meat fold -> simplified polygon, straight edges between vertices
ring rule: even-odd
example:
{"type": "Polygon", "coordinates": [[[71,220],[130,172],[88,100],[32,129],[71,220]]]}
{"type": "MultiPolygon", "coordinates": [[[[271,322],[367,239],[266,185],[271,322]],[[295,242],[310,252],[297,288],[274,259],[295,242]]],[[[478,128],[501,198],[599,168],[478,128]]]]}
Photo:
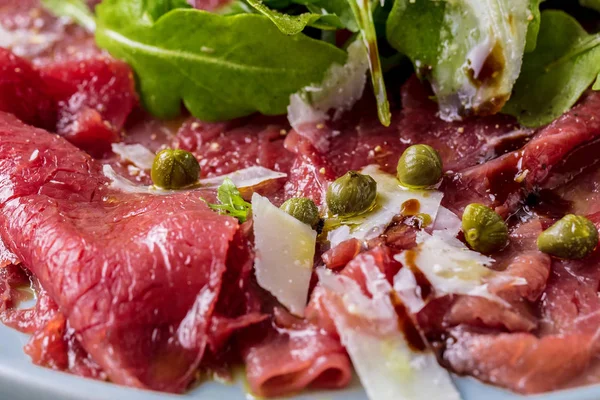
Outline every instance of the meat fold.
{"type": "Polygon", "coordinates": [[[443,356],[444,361],[457,373],[473,375],[479,379],[505,387],[518,392],[527,394],[544,392],[559,388],[570,380],[582,374],[589,365],[598,350],[591,337],[583,334],[563,335],[551,335],[540,338],[528,333],[500,333],[482,334],[458,328],[450,331],[451,338],[447,340],[449,344],[443,356]]]}
{"type": "Polygon", "coordinates": [[[244,359],[246,365],[248,382],[252,393],[261,396],[271,397],[295,393],[307,388],[320,388],[331,389],[342,388],[348,385],[352,377],[352,366],[344,349],[337,338],[321,330],[316,326],[302,322],[287,326],[256,326],[263,331],[258,334],[258,338],[245,344],[244,359]]]}
{"type": "Polygon", "coordinates": [[[593,92],[585,95],[578,104],[554,122],[538,130],[533,138],[520,149],[485,163],[464,170],[455,175],[451,182],[447,182],[446,191],[451,195],[445,199],[455,209],[460,210],[470,202],[477,201],[496,208],[497,212],[506,216],[517,208],[528,195],[543,189],[555,189],[567,183],[598,162],[600,143],[600,121],[599,116],[600,94],[593,92]]]}
{"type": "Polygon", "coordinates": [[[237,220],[210,211],[204,200],[214,201],[214,193],[207,191],[183,192],[167,196],[125,194],[108,189],[98,163],[60,137],[25,125],[9,114],[0,114],[0,236],[6,245],[38,280],[75,332],[83,347],[114,382],[131,386],[174,392],[182,392],[192,379],[205,351],[210,321],[225,270],[230,243],[238,229],[237,220]]]}

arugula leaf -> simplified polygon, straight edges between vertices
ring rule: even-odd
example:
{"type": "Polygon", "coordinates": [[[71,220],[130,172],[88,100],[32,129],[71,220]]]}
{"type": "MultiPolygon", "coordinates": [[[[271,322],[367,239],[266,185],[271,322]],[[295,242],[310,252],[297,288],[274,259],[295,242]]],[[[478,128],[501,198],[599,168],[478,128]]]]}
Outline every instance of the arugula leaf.
{"type": "Polygon", "coordinates": [[[529,0],[531,17],[528,17],[530,20],[528,28],[525,48],[525,52],[531,52],[535,50],[537,43],[537,39],[539,32],[541,20],[540,4],[546,0],[529,0]]]}
{"type": "Polygon", "coordinates": [[[290,35],[296,34],[301,32],[308,26],[323,30],[334,30],[346,28],[338,16],[330,13],[325,9],[308,4],[303,4],[302,0],[298,0],[298,3],[286,0],[247,0],[243,1],[239,0],[230,5],[226,10],[226,14],[230,15],[242,13],[249,13],[258,12],[266,16],[284,33],[290,35]],[[299,6],[303,8],[304,12],[298,13],[299,6]]]}
{"type": "Polygon", "coordinates": [[[289,15],[267,7],[261,0],[247,0],[248,3],[262,14],[269,18],[279,29],[283,33],[287,35],[294,35],[303,31],[307,25],[314,23],[321,18],[321,15],[308,12],[297,15],[289,15]]]}
{"type": "Polygon", "coordinates": [[[454,120],[471,113],[490,114],[497,112],[509,97],[514,83],[519,75],[527,39],[535,44],[535,25],[529,26],[536,23],[534,10],[540,0],[447,0],[443,1],[423,0],[396,0],[387,22],[387,39],[393,47],[411,59],[418,73],[431,81],[440,106],[440,115],[447,120],[454,120]]]}
{"type": "Polygon", "coordinates": [[[571,108],[597,77],[600,71],[600,34],[589,35],[574,18],[561,11],[548,10],[543,12],[536,51],[525,55],[521,74],[514,88],[512,96],[502,111],[518,118],[519,122],[525,126],[536,127],[548,124],[571,108]]]}
{"type": "Polygon", "coordinates": [[[56,15],[72,18],[76,22],[81,25],[90,32],[94,31],[96,27],[95,17],[84,0],[42,0],[42,5],[56,15]]]}
{"type": "Polygon", "coordinates": [[[230,178],[226,178],[217,190],[217,198],[220,204],[208,204],[210,208],[222,214],[228,215],[238,219],[240,223],[245,222],[251,209],[251,204],[247,202],[242,198],[238,189],[230,178]]]}
{"type": "Polygon", "coordinates": [[[341,26],[352,32],[359,32],[359,27],[352,8],[348,0],[295,0],[299,4],[304,4],[311,12],[331,15],[337,17],[341,23],[341,26]]]}
{"type": "Polygon", "coordinates": [[[375,30],[371,0],[348,0],[360,29],[364,44],[367,50],[372,83],[377,103],[379,121],[386,127],[390,125],[391,121],[391,116],[385,83],[382,70],[378,47],[377,38],[375,30]]]}
{"type": "Polygon", "coordinates": [[[282,33],[264,16],[249,14],[224,16],[194,9],[176,8],[164,14],[155,22],[149,20],[147,6],[143,0],[106,0],[96,7],[98,25],[96,33],[97,43],[116,57],[127,61],[137,74],[142,101],[147,109],[157,117],[170,118],[180,114],[181,101],[193,115],[206,121],[227,120],[257,112],[267,115],[284,114],[291,95],[312,82],[318,82],[332,63],[343,63],[347,55],[343,51],[327,43],[312,39],[302,34],[287,36],[282,33]]]}

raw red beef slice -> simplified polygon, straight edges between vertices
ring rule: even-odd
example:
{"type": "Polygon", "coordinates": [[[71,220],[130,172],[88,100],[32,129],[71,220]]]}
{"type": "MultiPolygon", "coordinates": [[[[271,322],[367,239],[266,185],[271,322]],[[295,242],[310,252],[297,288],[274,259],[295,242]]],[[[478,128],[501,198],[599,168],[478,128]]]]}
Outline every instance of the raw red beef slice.
{"type": "Polygon", "coordinates": [[[288,196],[308,196],[318,203],[322,202],[322,194],[329,181],[351,170],[357,170],[369,164],[377,164],[388,173],[395,173],[398,160],[403,151],[412,144],[427,143],[440,153],[446,172],[456,172],[486,161],[519,147],[532,134],[531,130],[521,129],[514,119],[500,115],[482,118],[470,118],[460,122],[448,123],[437,118],[438,107],[430,98],[429,90],[414,76],[402,86],[402,109],[395,109],[391,126],[387,128],[382,126],[370,105],[358,103],[353,110],[338,121],[316,127],[321,136],[329,137],[329,149],[325,152],[319,151],[313,142],[293,131],[288,136],[285,143],[287,149],[297,154],[286,189],[288,196]]]}
{"type": "Polygon", "coordinates": [[[24,125],[8,114],[0,114],[0,236],[7,246],[37,278],[80,337],[84,348],[114,382],[139,387],[176,392],[182,392],[192,379],[206,347],[206,334],[224,271],[230,242],[238,229],[237,220],[211,212],[200,196],[214,202],[213,192],[184,192],[167,196],[123,194],[109,189],[97,163],[86,154],[56,135],[24,125]]]}
{"type": "Polygon", "coordinates": [[[553,189],[567,182],[598,161],[600,122],[599,114],[600,98],[599,93],[589,93],[576,106],[554,122],[540,129],[532,140],[521,149],[480,165],[462,171],[454,176],[454,181],[446,187],[448,195],[445,200],[449,202],[454,209],[460,209],[472,201],[480,201],[496,208],[498,212],[505,215],[515,210],[525,196],[540,189],[553,189]]]}
{"type": "Polygon", "coordinates": [[[26,123],[53,130],[56,122],[56,105],[45,86],[39,74],[28,61],[16,56],[8,50],[0,48],[0,110],[13,114],[26,123]]]}
{"type": "Polygon", "coordinates": [[[87,151],[91,154],[99,156],[109,151],[111,143],[120,141],[121,131],[129,114],[137,103],[133,74],[127,64],[107,57],[98,57],[80,61],[70,61],[46,65],[40,70],[41,76],[57,104],[58,110],[58,117],[56,131],[77,146],[87,151]]]}
{"type": "Polygon", "coordinates": [[[287,173],[290,169],[294,154],[284,149],[283,143],[289,128],[285,118],[277,117],[254,116],[226,122],[214,123],[202,122],[192,117],[179,128],[174,145],[179,148],[193,152],[199,159],[203,176],[223,175],[240,169],[258,165],[267,168],[287,173]]]}

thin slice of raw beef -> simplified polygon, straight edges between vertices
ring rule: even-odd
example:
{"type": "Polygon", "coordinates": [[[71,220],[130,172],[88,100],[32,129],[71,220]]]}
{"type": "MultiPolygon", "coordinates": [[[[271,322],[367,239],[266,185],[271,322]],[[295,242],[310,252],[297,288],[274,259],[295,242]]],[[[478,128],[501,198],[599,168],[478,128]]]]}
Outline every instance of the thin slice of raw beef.
{"type": "Polygon", "coordinates": [[[209,209],[203,198],[214,202],[214,193],[209,191],[183,192],[166,196],[127,194],[110,190],[97,162],[58,136],[24,125],[9,114],[0,114],[0,236],[7,246],[37,278],[80,339],[81,345],[114,382],[139,387],[176,392],[183,391],[192,379],[206,349],[209,323],[221,284],[230,243],[238,228],[237,220],[216,213],[209,209]]]}
{"type": "Polygon", "coordinates": [[[430,98],[430,90],[415,77],[411,77],[402,87],[402,109],[395,109],[391,126],[386,128],[381,125],[367,100],[362,100],[339,121],[325,125],[318,125],[317,130],[327,137],[330,144],[327,152],[321,152],[309,140],[293,131],[286,138],[286,148],[297,154],[286,189],[287,196],[303,195],[311,198],[320,204],[328,183],[349,170],[357,170],[369,164],[377,164],[385,171],[395,173],[398,160],[404,150],[411,145],[422,143],[429,144],[439,152],[449,180],[454,173],[492,159],[509,151],[517,149],[533,134],[532,130],[521,128],[514,119],[501,115],[482,118],[470,118],[460,122],[448,123],[437,118],[437,106],[430,98]]]}
{"type": "Polygon", "coordinates": [[[333,389],[346,387],[352,378],[352,365],[337,337],[303,320],[297,320],[285,311],[279,311],[285,316],[278,318],[276,310],[275,321],[255,327],[246,333],[247,337],[242,344],[247,377],[252,393],[261,396],[273,397],[298,392],[307,388],[323,388],[333,389]]]}
{"type": "Polygon", "coordinates": [[[56,103],[58,114],[55,131],[80,148],[95,156],[101,156],[110,151],[112,143],[120,141],[122,129],[127,118],[137,103],[137,95],[132,71],[126,63],[107,57],[96,57],[90,59],[49,64],[41,67],[40,74],[46,88],[56,103]]]}
{"type": "Polygon", "coordinates": [[[0,48],[0,111],[11,113],[27,123],[47,129],[54,129],[57,116],[57,105],[45,84],[38,71],[33,68],[30,62],[15,55],[4,48],[0,48]]]}

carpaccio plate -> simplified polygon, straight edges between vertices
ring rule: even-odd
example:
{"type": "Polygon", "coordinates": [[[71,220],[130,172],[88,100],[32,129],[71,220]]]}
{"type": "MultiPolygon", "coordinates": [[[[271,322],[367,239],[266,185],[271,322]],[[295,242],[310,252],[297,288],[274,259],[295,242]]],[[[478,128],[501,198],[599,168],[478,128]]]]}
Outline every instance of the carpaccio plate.
{"type": "MultiPolygon", "coordinates": [[[[28,336],[17,332],[0,324],[0,400],[30,400],[34,399],[53,400],[138,400],[201,399],[238,400],[255,398],[246,392],[243,383],[239,382],[229,385],[216,382],[206,382],[182,396],[132,389],[108,383],[91,380],[35,366],[23,352],[23,346],[27,343],[28,336]]],[[[513,394],[506,391],[483,384],[471,378],[454,377],[455,382],[464,400],[600,400],[600,385],[596,385],[575,389],[527,397],[513,394]]],[[[287,397],[290,400],[368,400],[357,379],[356,379],[350,388],[343,390],[310,392],[294,397],[287,397]]]]}

